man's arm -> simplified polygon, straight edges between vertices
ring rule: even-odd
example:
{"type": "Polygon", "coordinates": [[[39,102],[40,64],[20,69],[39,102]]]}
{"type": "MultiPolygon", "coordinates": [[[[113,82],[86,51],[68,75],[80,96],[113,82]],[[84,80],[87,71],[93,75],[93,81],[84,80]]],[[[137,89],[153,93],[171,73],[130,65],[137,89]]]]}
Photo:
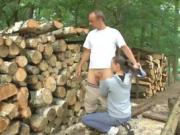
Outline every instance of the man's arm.
{"type": "Polygon", "coordinates": [[[81,74],[81,69],[83,64],[88,60],[89,60],[90,53],[90,49],[87,49],[85,47],[82,55],[81,60],[77,68],[76,73],[76,74],[79,78],[81,74]]]}
{"type": "Polygon", "coordinates": [[[136,60],[130,48],[126,45],[125,45],[121,47],[124,53],[132,63],[134,67],[134,68],[138,68],[139,66],[139,65],[136,60]]]}

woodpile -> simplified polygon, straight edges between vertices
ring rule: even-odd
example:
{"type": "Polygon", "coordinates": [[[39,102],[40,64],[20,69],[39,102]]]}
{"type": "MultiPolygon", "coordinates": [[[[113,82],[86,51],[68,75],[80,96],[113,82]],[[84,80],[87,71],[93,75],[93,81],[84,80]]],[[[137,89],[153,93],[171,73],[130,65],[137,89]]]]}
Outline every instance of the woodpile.
{"type": "Polygon", "coordinates": [[[139,78],[137,77],[133,79],[132,96],[148,97],[150,97],[154,95],[158,92],[163,91],[166,89],[166,85],[168,77],[167,67],[168,65],[167,57],[163,54],[154,53],[145,51],[141,49],[132,48],[134,55],[135,53],[136,58],[141,64],[143,69],[146,71],[147,75],[145,78],[139,78]]]}
{"type": "MultiPolygon", "coordinates": [[[[66,39],[73,37],[79,37],[87,34],[88,30],[84,28],[64,27],[63,24],[57,21],[45,22],[39,22],[35,20],[28,20],[15,23],[15,25],[9,28],[4,29],[0,34],[0,108],[0,134],[5,135],[13,135],[17,134],[22,135],[26,135],[38,133],[45,135],[53,134],[58,131],[62,130],[75,123],[79,122],[80,118],[84,113],[83,105],[84,89],[82,82],[83,78],[77,79],[75,73],[76,68],[81,56],[81,44],[67,44],[66,39]]],[[[87,64],[83,68],[83,77],[86,78],[87,64]]]]}

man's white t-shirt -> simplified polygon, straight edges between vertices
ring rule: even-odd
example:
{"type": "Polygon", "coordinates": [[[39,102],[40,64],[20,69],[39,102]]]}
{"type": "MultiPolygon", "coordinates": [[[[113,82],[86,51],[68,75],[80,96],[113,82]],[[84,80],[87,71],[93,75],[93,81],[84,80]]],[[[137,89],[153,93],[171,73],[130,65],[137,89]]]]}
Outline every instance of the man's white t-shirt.
{"type": "Polygon", "coordinates": [[[121,34],[118,30],[114,29],[115,28],[106,27],[105,29],[101,30],[96,29],[91,31],[87,36],[85,41],[83,47],[91,50],[90,58],[90,62],[89,69],[100,69],[109,68],[111,67],[111,63],[112,59],[115,55],[116,50],[116,46],[120,48],[126,44],[121,34]]]}

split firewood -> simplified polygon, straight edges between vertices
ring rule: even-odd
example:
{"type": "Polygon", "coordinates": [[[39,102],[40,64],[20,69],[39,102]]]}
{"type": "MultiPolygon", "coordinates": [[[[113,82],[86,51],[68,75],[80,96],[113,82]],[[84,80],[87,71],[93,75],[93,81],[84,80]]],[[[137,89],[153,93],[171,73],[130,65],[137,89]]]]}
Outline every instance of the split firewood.
{"type": "Polygon", "coordinates": [[[0,106],[0,116],[7,117],[10,119],[12,119],[18,117],[19,114],[18,107],[16,104],[6,103],[1,103],[0,106]]]}
{"type": "Polygon", "coordinates": [[[1,133],[7,129],[10,123],[9,119],[6,117],[0,117],[0,133],[1,133]]]}
{"type": "Polygon", "coordinates": [[[0,85],[0,101],[4,100],[17,94],[18,91],[16,86],[14,84],[10,83],[6,84],[4,84],[0,85]]]}
{"type": "Polygon", "coordinates": [[[19,89],[17,96],[17,103],[19,110],[19,111],[21,115],[21,117],[26,118],[30,118],[31,114],[31,111],[28,105],[28,101],[29,93],[27,88],[25,87],[23,87],[19,89]]]}

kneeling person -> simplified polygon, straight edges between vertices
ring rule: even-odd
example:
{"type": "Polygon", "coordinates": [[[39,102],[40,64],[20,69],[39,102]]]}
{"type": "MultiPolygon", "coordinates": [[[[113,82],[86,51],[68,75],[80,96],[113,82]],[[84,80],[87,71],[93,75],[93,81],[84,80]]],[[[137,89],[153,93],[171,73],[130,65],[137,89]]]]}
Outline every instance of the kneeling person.
{"type": "Polygon", "coordinates": [[[133,75],[137,75],[142,77],[146,76],[146,74],[142,69],[140,66],[139,69],[134,70],[130,70],[130,69],[124,57],[120,56],[115,56],[117,57],[113,57],[111,69],[112,68],[113,73],[114,71],[115,73],[112,77],[108,78],[105,80],[100,81],[100,92],[102,96],[107,96],[107,100],[108,108],[107,112],[101,112],[93,113],[86,115],[82,118],[82,122],[86,125],[90,127],[94,128],[101,132],[106,133],[108,133],[108,135],[116,135],[118,132],[118,128],[116,127],[126,122],[131,119],[131,105],[130,100],[131,82],[133,75]]]}

